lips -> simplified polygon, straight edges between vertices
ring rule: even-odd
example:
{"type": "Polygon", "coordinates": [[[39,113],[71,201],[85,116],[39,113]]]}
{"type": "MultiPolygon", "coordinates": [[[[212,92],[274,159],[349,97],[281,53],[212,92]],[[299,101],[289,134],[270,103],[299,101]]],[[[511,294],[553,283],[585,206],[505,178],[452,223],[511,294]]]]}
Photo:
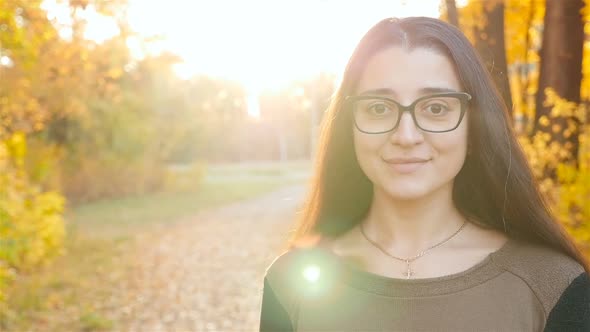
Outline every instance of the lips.
{"type": "Polygon", "coordinates": [[[405,174],[412,173],[416,171],[426,164],[430,159],[414,157],[405,157],[403,158],[394,158],[382,159],[387,163],[390,168],[396,172],[401,174],[405,174]]]}
{"type": "Polygon", "coordinates": [[[384,159],[387,163],[394,164],[416,163],[425,162],[429,161],[429,159],[425,158],[421,158],[413,157],[409,158],[405,157],[407,158],[394,158],[384,159]]]}

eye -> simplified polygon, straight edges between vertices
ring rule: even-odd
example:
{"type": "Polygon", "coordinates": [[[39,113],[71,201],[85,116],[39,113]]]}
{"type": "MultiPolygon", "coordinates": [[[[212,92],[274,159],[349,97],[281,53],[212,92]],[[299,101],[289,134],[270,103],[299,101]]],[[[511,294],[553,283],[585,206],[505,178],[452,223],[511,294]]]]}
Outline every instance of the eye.
{"type": "Polygon", "coordinates": [[[366,108],[366,112],[372,115],[381,116],[386,114],[392,111],[390,107],[386,103],[380,102],[374,102],[376,103],[369,104],[366,108]]]}
{"type": "Polygon", "coordinates": [[[444,104],[439,102],[435,102],[427,105],[422,109],[426,112],[427,112],[431,115],[441,115],[445,114],[448,110],[448,107],[444,104]]]}

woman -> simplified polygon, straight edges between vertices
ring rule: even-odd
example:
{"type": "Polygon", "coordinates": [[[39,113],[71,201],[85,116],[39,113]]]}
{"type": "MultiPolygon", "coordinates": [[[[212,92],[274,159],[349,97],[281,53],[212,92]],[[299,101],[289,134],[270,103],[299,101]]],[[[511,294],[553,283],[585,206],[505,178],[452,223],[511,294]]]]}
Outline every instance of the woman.
{"type": "Polygon", "coordinates": [[[509,126],[506,107],[475,51],[459,30],[439,20],[417,17],[382,20],[363,37],[349,61],[340,86],[326,115],[314,181],[298,227],[288,250],[274,261],[267,271],[264,286],[260,330],[337,331],[355,330],[424,331],[590,331],[590,284],[587,264],[569,237],[554,219],[539,193],[524,156],[509,126]]]}

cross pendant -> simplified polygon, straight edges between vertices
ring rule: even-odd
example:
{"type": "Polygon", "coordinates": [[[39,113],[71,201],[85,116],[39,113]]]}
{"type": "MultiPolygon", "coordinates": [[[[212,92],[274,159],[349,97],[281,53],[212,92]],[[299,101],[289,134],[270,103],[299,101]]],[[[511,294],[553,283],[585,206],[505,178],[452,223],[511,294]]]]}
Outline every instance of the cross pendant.
{"type": "Polygon", "coordinates": [[[405,274],[406,278],[406,279],[410,279],[413,275],[414,273],[411,269],[409,260],[405,260],[405,262],[407,266],[407,270],[405,274]]]}

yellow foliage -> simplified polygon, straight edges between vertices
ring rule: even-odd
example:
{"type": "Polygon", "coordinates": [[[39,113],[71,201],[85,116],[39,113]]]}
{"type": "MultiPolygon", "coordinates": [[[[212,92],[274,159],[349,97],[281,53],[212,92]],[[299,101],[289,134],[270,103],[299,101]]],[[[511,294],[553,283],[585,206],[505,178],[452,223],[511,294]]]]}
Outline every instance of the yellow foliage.
{"type": "Polygon", "coordinates": [[[539,52],[542,42],[542,28],[545,11],[545,2],[538,0],[527,1],[513,0],[505,0],[505,42],[507,62],[509,67],[509,78],[513,103],[515,107],[514,113],[530,118],[534,117],[535,105],[535,97],[538,87],[540,57],[539,52]]]}
{"type": "Polygon", "coordinates": [[[584,117],[583,113],[578,112],[580,108],[577,103],[571,102],[561,98],[558,95],[553,89],[549,88],[544,91],[546,98],[542,105],[548,107],[552,106],[551,113],[552,118],[562,117],[584,117]]]}
{"type": "MultiPolygon", "coordinates": [[[[583,52],[582,69],[582,79],[580,93],[582,100],[586,100],[590,99],[590,44],[587,39],[584,42],[583,52]]],[[[585,35],[590,34],[590,1],[584,1],[584,6],[582,10],[583,19],[585,23],[584,26],[584,31],[585,35]]]]}
{"type": "MultiPolygon", "coordinates": [[[[539,118],[539,125],[554,132],[563,132],[564,138],[579,135],[578,165],[570,165],[566,163],[570,158],[573,147],[571,143],[561,144],[551,141],[550,135],[546,132],[540,131],[531,138],[527,134],[533,126],[532,122],[526,123],[527,128],[521,127],[519,140],[538,181],[540,190],[548,199],[555,214],[581,244],[590,246],[590,224],[581,222],[590,220],[590,206],[586,202],[590,201],[590,177],[589,173],[590,157],[590,127],[586,125],[580,128],[578,124],[588,124],[587,110],[584,105],[571,102],[559,97],[552,89],[546,89],[544,105],[552,108],[550,116],[539,118]],[[550,170],[556,170],[557,178],[546,177],[550,170]],[[557,118],[566,119],[558,125],[553,121],[557,118]]],[[[509,76],[515,115],[531,119],[535,118],[535,99],[538,89],[540,59],[539,52],[542,42],[543,21],[545,14],[545,1],[539,0],[523,1],[519,0],[505,0],[504,22],[506,55],[509,69],[509,76]]],[[[460,13],[462,28],[472,40],[472,31],[486,24],[483,13],[485,1],[469,1],[468,5],[463,8],[460,13]]],[[[581,95],[582,100],[590,100],[590,43],[585,40],[583,52],[581,95]]],[[[586,0],[582,13],[584,18],[586,34],[590,31],[590,1],[586,0]]]]}
{"type": "Polygon", "coordinates": [[[66,154],[65,148],[54,143],[50,143],[39,139],[29,139],[27,142],[27,154],[25,160],[26,171],[31,181],[37,184],[45,190],[62,192],[61,176],[60,171],[60,165],[63,161],[66,154]]]}
{"type": "MultiPolygon", "coordinates": [[[[572,145],[567,143],[563,145],[556,142],[551,142],[549,133],[539,132],[531,138],[527,136],[519,137],[520,141],[535,176],[539,181],[541,191],[548,199],[553,211],[558,219],[568,230],[582,247],[590,248],[590,207],[589,203],[590,197],[590,125],[585,125],[580,128],[577,165],[573,165],[566,162],[570,158],[572,145]],[[557,177],[553,179],[547,176],[547,170],[556,169],[557,177]]],[[[552,108],[549,118],[543,116],[539,123],[548,127],[553,119],[566,117],[571,118],[585,119],[585,111],[583,106],[568,101],[562,98],[552,89],[547,89],[544,105],[552,108]]],[[[567,131],[574,131],[574,123],[570,120],[567,131]]]]}
{"type": "Polygon", "coordinates": [[[487,23],[484,16],[484,7],[483,2],[479,1],[470,1],[467,5],[462,8],[458,9],[459,15],[458,14],[460,28],[466,36],[472,43],[475,39],[474,32],[481,30],[485,27],[487,23]]]}
{"type": "Polygon", "coordinates": [[[0,301],[3,297],[3,292],[11,276],[17,271],[29,271],[45,263],[62,252],[65,234],[64,221],[62,217],[65,201],[61,195],[55,192],[43,192],[29,180],[24,168],[24,159],[26,155],[26,140],[24,134],[16,133],[4,141],[0,141],[0,301]]]}
{"type": "Polygon", "coordinates": [[[542,37],[542,28],[545,11],[545,5],[544,0],[532,0],[528,1],[516,0],[495,0],[491,1],[469,1],[466,6],[459,9],[459,19],[462,30],[473,43],[475,39],[475,33],[483,30],[487,23],[484,11],[491,10],[499,1],[504,3],[504,31],[506,55],[512,100],[515,114],[530,117],[534,116],[534,101],[538,86],[539,68],[540,59],[539,54],[542,37]]]}
{"type": "Polygon", "coordinates": [[[578,168],[568,165],[559,165],[558,169],[558,173],[560,185],[558,190],[559,196],[555,210],[558,217],[580,243],[588,247],[590,243],[590,226],[587,221],[590,220],[590,206],[587,201],[590,201],[590,170],[588,163],[586,162],[578,168]]]}
{"type": "Polygon", "coordinates": [[[505,33],[507,62],[511,64],[518,63],[538,63],[538,53],[530,48],[533,45],[540,45],[542,36],[539,27],[543,24],[544,8],[544,1],[533,1],[507,0],[505,3],[505,33]],[[524,41],[528,39],[528,45],[524,41]]]}

